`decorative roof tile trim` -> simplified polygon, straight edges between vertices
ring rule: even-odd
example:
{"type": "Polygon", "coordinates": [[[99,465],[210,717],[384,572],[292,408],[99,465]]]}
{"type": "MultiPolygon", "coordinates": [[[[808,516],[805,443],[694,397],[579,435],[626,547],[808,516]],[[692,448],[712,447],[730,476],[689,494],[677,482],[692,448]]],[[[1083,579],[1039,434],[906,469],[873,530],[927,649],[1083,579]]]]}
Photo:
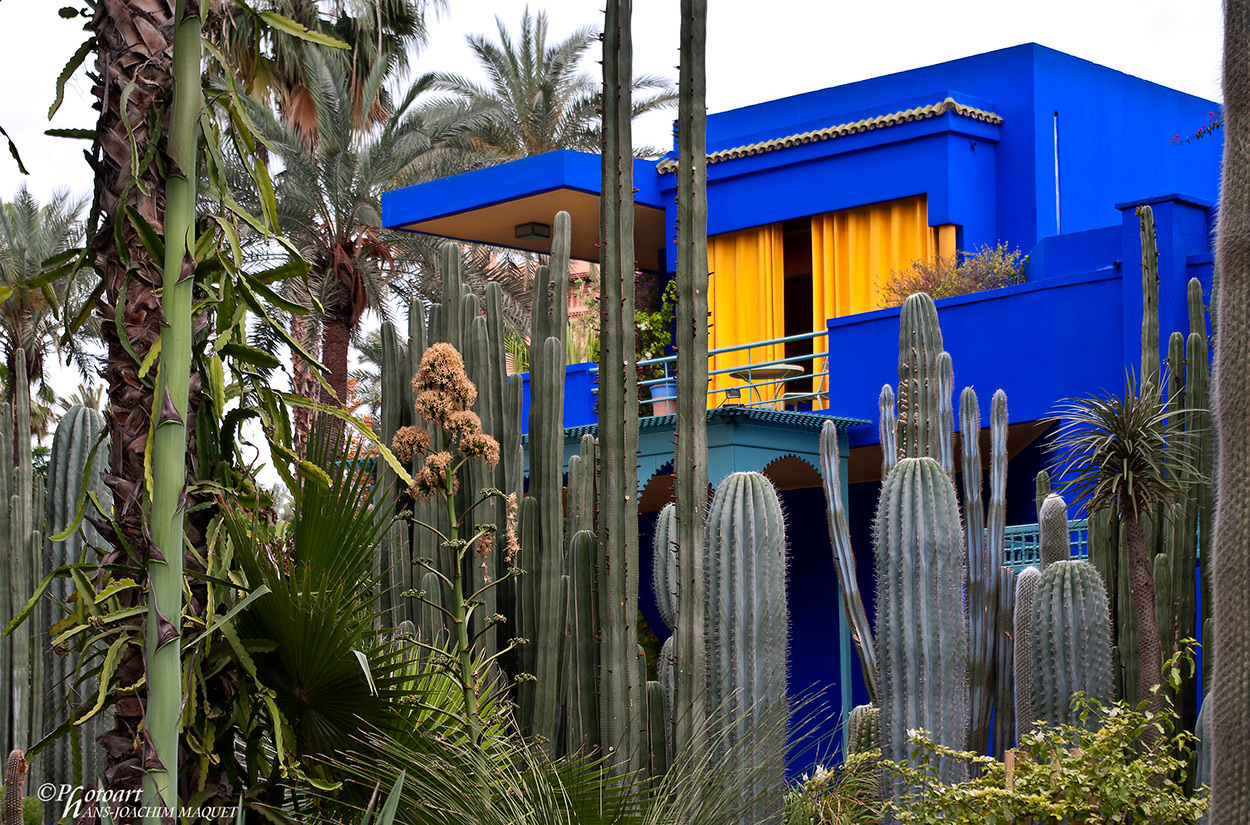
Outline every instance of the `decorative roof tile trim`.
{"type": "MultiPolygon", "coordinates": [[[[867,420],[819,413],[784,411],[731,405],[707,410],[708,423],[747,421],[751,423],[765,423],[778,424],[791,429],[805,430],[818,433],[827,419],[843,430],[872,423],[867,420]]],[[[676,425],[677,414],[667,414],[659,416],[641,417],[639,424],[640,431],[672,429],[676,425]]],[[[597,435],[597,423],[565,428],[565,439],[574,439],[586,434],[597,435]]],[[[522,435],[522,443],[528,443],[528,433],[522,435]]]]}
{"type": "MultiPolygon", "coordinates": [[[[960,104],[949,96],[941,102],[848,123],[841,124],[752,144],[709,153],[706,160],[709,164],[761,154],[780,149],[837,138],[916,121],[934,118],[948,112],[954,112],[961,116],[999,126],[1004,119],[996,113],[960,104]]],[[[674,173],[677,168],[677,161],[667,158],[656,165],[658,173],[674,173]]]]}

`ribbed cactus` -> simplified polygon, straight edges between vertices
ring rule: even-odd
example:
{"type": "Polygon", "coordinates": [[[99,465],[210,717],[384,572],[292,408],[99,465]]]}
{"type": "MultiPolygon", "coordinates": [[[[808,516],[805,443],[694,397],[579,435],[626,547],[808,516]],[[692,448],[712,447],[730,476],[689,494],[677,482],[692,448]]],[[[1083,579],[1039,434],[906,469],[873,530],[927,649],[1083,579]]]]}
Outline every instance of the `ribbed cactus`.
{"type": "MultiPolygon", "coordinates": [[[[104,418],[99,412],[76,404],[66,412],[56,429],[50,454],[46,498],[46,532],[50,535],[60,534],[73,523],[80,494],[84,484],[102,504],[110,500],[100,474],[105,469],[108,446],[104,418]]],[[[95,693],[94,683],[79,666],[82,656],[73,657],[54,653],[44,636],[42,647],[46,681],[44,695],[44,715],[50,729],[60,725],[79,702],[95,693]],[[75,680],[85,680],[76,687],[75,680]]],[[[70,737],[62,737],[49,745],[40,755],[40,769],[48,781],[68,782],[74,777],[92,777],[97,775],[98,747],[76,748],[86,764],[74,764],[74,747],[70,737]]],[[[47,541],[44,549],[42,577],[67,564],[95,559],[93,549],[103,544],[92,523],[84,519],[79,530],[63,541],[47,541]]],[[[35,631],[42,634],[63,616],[57,605],[68,604],[75,587],[67,577],[51,581],[49,592],[41,602],[35,631]]],[[[93,719],[71,732],[72,737],[80,737],[90,744],[99,732],[97,720],[93,719]]]]}
{"type": "Polygon", "coordinates": [[[645,731],[645,687],[643,670],[637,656],[638,586],[638,500],[637,459],[639,410],[634,331],[634,227],[632,117],[632,54],[631,3],[626,0],[611,0],[606,4],[603,46],[601,233],[600,243],[602,316],[599,367],[600,504],[599,511],[601,635],[600,734],[616,766],[638,772],[644,765],[642,735],[645,731]]]}
{"type": "Polygon", "coordinates": [[[678,573],[676,508],[673,503],[668,503],[661,509],[654,533],[652,562],[653,568],[653,590],[663,622],[670,630],[676,624],[678,573]]]}
{"type": "Polygon", "coordinates": [[[899,384],[897,397],[898,415],[898,454],[900,458],[930,457],[942,462],[945,468],[943,429],[953,387],[946,381],[940,357],[943,352],[941,335],[936,308],[928,295],[920,293],[908,297],[901,308],[898,370],[899,384]],[[941,400],[944,388],[947,400],[944,406],[941,400]]]}
{"type": "Polygon", "coordinates": [[[659,681],[647,681],[646,686],[647,724],[647,752],[649,760],[647,766],[648,774],[654,778],[663,776],[668,770],[670,751],[667,741],[670,732],[664,686],[659,681]]]}
{"type": "MultiPolygon", "coordinates": [[[[1038,718],[1052,724],[1079,724],[1079,716],[1070,708],[1073,694],[1081,690],[1088,699],[1107,704],[1115,698],[1111,667],[1109,612],[1105,590],[1097,571],[1085,561],[1054,561],[1042,572],[1033,609],[1036,638],[1034,685],[1038,718]]],[[[1092,725],[1097,721],[1092,718],[1087,721],[1092,725]]]]}
{"type": "MultiPolygon", "coordinates": [[[[924,727],[937,743],[956,749],[965,748],[968,720],[968,638],[963,603],[964,553],[957,497],[949,475],[934,458],[902,458],[884,482],[875,524],[878,592],[876,636],[881,703],[883,757],[894,762],[908,759],[907,731],[924,727]]],[[[961,779],[961,768],[956,761],[941,759],[937,770],[944,783],[961,779]]],[[[904,790],[901,780],[893,778],[891,795],[897,798],[904,790]]],[[[910,426],[914,434],[929,431],[922,425],[910,426]]]]}
{"type": "Polygon", "coordinates": [[[880,747],[880,709],[872,704],[857,706],[851,710],[848,720],[847,750],[848,754],[866,753],[880,747]]]}
{"type": "Polygon", "coordinates": [[[877,681],[877,663],[875,643],[859,589],[855,559],[850,543],[847,519],[842,500],[837,426],[831,421],[826,421],[822,427],[820,442],[820,468],[827,507],[827,518],[830,541],[834,551],[834,563],[846,622],[851,630],[851,635],[859,655],[870,701],[875,702],[879,700],[877,681]]]}
{"type": "Polygon", "coordinates": [[[1043,469],[1036,474],[1035,481],[1035,502],[1039,524],[1041,520],[1041,510],[1046,498],[1051,493],[1051,487],[1049,473],[1043,469]]]}
{"type": "Polygon", "coordinates": [[[751,740],[751,745],[736,752],[758,761],[746,775],[765,775],[768,791],[756,795],[751,821],[764,821],[780,812],[784,787],[784,734],[769,725],[765,733],[752,727],[752,720],[783,713],[786,705],[788,611],[786,596],[786,536],[781,504],[771,483],[761,473],[731,473],[718,487],[708,511],[706,527],[707,590],[706,633],[708,655],[707,707],[717,722],[711,729],[720,739],[712,744],[722,753],[751,740]],[[761,736],[777,736],[775,741],[760,740],[761,736]]]}
{"type": "Polygon", "coordinates": [[[1035,567],[1027,567],[1016,578],[1014,621],[1014,700],[1015,722],[1017,737],[1029,733],[1038,717],[1035,683],[1036,667],[1037,630],[1033,618],[1033,611],[1041,578],[1041,571],[1035,567]]]}
{"type": "Polygon", "coordinates": [[[1054,494],[1049,494],[1044,501],[1039,514],[1039,555],[1042,572],[1053,562],[1070,560],[1070,535],[1066,504],[1061,496],[1054,494]]]}

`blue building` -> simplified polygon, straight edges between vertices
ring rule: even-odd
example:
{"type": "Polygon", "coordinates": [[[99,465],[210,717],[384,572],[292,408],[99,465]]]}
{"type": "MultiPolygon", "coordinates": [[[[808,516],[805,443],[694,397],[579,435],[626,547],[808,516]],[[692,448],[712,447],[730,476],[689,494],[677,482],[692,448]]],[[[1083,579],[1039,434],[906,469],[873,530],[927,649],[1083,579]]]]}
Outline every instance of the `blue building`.
{"type": "MultiPolygon", "coordinates": [[[[863,592],[873,594],[870,530],[880,479],[877,398],[883,384],[897,382],[898,309],[882,307],[880,280],[915,261],[1004,243],[1027,254],[1026,283],[937,302],[946,344],[954,363],[956,388],[976,387],[986,418],[992,391],[1007,390],[1009,417],[1008,524],[1026,533],[1034,520],[1033,475],[1046,464],[1042,446],[1059,400],[1122,388],[1126,371],[1140,360],[1141,252],[1136,205],[1151,203],[1157,224],[1162,345],[1172,331],[1188,332],[1185,284],[1196,275],[1209,295],[1221,140],[1176,141],[1208,124],[1218,104],[1127,75],[1033,43],[709,115],[708,181],[711,335],[713,479],[735,469],[763,469],[778,484],[790,517],[793,694],[819,686],[836,706],[864,701],[854,652],[834,601],[836,590],[815,460],[819,416],[835,415],[843,432],[843,482],[863,592]]],[[[599,157],[580,153],[555,152],[387,193],[382,202],[387,227],[546,253],[550,240],[521,238],[526,224],[549,224],[558,209],[573,216],[573,257],[597,261],[599,157]]],[[[674,263],[676,177],[670,157],[635,161],[636,247],[639,268],[665,274],[674,263]]],[[[667,494],[672,421],[660,416],[642,421],[642,510],[656,510],[667,494]]],[[[594,421],[593,368],[571,365],[567,393],[568,450],[594,421]]]]}

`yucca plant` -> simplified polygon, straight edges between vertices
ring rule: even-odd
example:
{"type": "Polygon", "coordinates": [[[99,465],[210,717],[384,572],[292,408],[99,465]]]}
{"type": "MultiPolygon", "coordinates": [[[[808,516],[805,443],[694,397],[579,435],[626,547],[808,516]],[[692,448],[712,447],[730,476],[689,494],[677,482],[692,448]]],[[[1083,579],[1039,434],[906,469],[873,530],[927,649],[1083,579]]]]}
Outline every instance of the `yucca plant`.
{"type": "Polygon", "coordinates": [[[1128,373],[1123,394],[1070,400],[1058,410],[1063,423],[1051,442],[1051,450],[1057,455],[1064,492],[1083,501],[1083,510],[1090,514],[1105,508],[1118,515],[1124,528],[1129,560],[1129,580],[1138,640],[1138,697],[1150,700],[1151,711],[1159,711],[1161,698],[1153,689],[1162,684],[1163,653],[1155,612],[1156,593],[1143,522],[1149,515],[1173,519],[1173,507],[1186,491],[1185,479],[1200,478],[1192,439],[1183,427],[1184,415],[1168,408],[1167,401],[1149,380],[1140,385],[1132,372],[1128,373]]]}

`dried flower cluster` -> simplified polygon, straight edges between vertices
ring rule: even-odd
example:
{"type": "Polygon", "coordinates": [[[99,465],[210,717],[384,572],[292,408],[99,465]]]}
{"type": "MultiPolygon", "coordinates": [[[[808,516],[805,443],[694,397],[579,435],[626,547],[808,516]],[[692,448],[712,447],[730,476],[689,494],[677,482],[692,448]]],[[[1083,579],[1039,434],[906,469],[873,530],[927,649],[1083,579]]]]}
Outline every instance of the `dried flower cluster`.
{"type": "Polygon", "coordinates": [[[428,419],[443,424],[451,413],[470,408],[476,399],[477,393],[476,388],[467,376],[462,358],[453,346],[443,341],[428,348],[423,356],[416,376],[413,381],[413,388],[417,395],[417,410],[428,419]],[[442,396],[437,401],[434,396],[442,396]],[[423,406],[429,409],[427,413],[423,406]]]}
{"type": "Polygon", "coordinates": [[[520,550],[516,534],[518,510],[518,495],[514,492],[508,495],[506,502],[505,545],[505,560],[509,565],[513,563],[520,550]]]}
{"type": "MultiPolygon", "coordinates": [[[[416,475],[412,484],[408,489],[408,494],[414,498],[426,498],[433,495],[446,493],[448,480],[454,457],[444,451],[427,456],[424,466],[416,475]]],[[[458,489],[458,480],[453,474],[450,478],[452,493],[458,489]]]]}
{"type": "Polygon", "coordinates": [[[415,456],[428,452],[431,442],[428,432],[419,426],[405,426],[398,430],[392,440],[391,448],[397,459],[404,464],[411,464],[415,456]]]}

